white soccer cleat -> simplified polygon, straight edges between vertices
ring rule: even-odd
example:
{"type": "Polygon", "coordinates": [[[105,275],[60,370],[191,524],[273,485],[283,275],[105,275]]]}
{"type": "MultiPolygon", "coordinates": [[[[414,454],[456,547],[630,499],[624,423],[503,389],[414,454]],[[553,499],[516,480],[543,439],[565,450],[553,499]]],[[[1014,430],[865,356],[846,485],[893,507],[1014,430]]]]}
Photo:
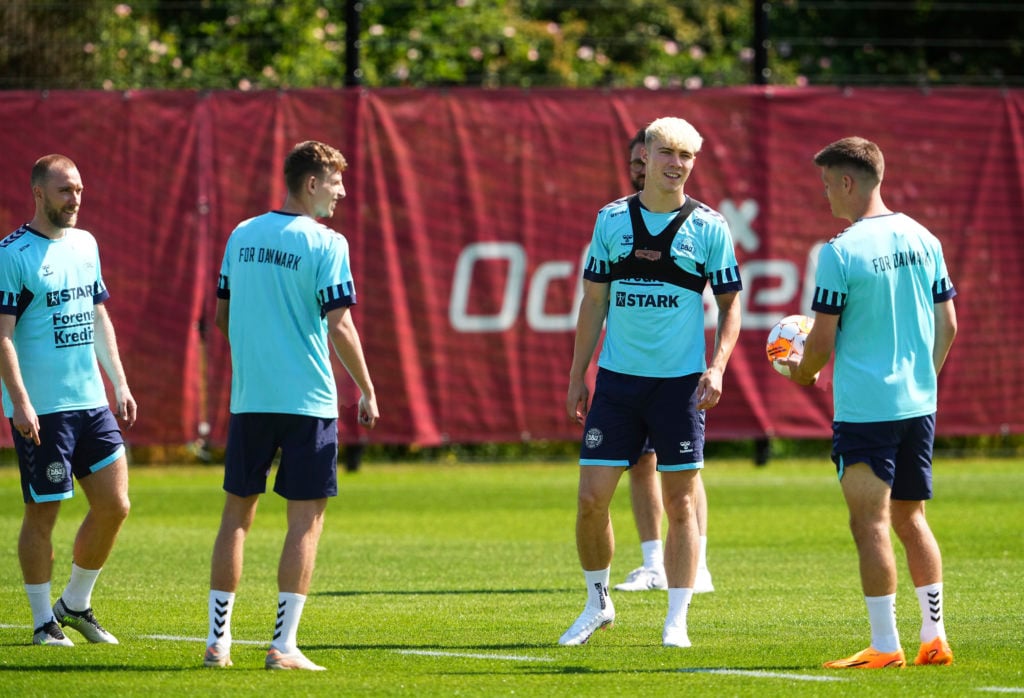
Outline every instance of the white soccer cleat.
{"type": "Polygon", "coordinates": [[[687,628],[684,626],[666,625],[663,631],[663,645],[666,647],[687,648],[691,647],[691,642],[688,636],[687,628]]]}
{"type": "Polygon", "coordinates": [[[90,643],[119,644],[117,638],[103,628],[94,616],[92,608],[88,608],[83,611],[74,611],[68,608],[61,597],[52,608],[56,621],[62,626],[70,627],[81,633],[90,643]]]}
{"type": "Polygon", "coordinates": [[[605,608],[594,608],[588,604],[574,623],[559,639],[559,644],[565,646],[584,645],[595,631],[613,624],[615,616],[615,610],[610,598],[605,598],[605,608]]]}
{"type": "Polygon", "coordinates": [[[38,628],[34,629],[33,641],[33,645],[41,645],[70,647],[74,646],[73,642],[68,638],[64,634],[55,620],[51,619],[38,628]]]}
{"type": "Polygon", "coordinates": [[[614,589],[620,591],[636,591],[659,590],[666,590],[668,586],[664,568],[652,568],[640,567],[631,571],[627,576],[625,581],[615,586],[614,589]]]}
{"type": "Polygon", "coordinates": [[[217,642],[206,648],[203,661],[204,667],[219,668],[224,668],[234,666],[230,656],[230,647],[217,642]]]}
{"type": "Polygon", "coordinates": [[[714,588],[711,575],[709,571],[706,567],[698,568],[693,591],[695,594],[702,593],[707,593],[714,592],[714,588]]]}
{"type": "Polygon", "coordinates": [[[275,648],[271,647],[267,653],[265,661],[265,668],[269,670],[293,670],[291,669],[318,671],[326,671],[325,667],[317,665],[310,660],[297,648],[291,652],[285,653],[275,648]]]}

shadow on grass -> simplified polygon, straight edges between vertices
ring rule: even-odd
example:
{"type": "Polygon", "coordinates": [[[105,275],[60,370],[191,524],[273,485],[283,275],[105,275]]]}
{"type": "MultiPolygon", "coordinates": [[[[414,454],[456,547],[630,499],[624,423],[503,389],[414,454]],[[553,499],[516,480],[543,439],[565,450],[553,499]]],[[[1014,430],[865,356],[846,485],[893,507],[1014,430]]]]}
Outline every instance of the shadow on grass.
{"type": "Polygon", "coordinates": [[[827,674],[815,674],[816,668],[807,666],[771,667],[690,667],[680,668],[664,667],[643,669],[632,666],[617,668],[587,667],[576,665],[549,665],[525,664],[503,671],[497,671],[490,668],[477,671],[446,671],[439,674],[450,676],[498,675],[521,676],[525,675],[538,676],[554,676],[571,674],[608,675],[634,674],[667,675],[686,673],[761,675],[766,678],[782,678],[799,679],[805,676],[807,681],[844,681],[843,677],[827,674]]]}
{"type": "Polygon", "coordinates": [[[334,590],[310,592],[310,596],[344,597],[349,596],[402,596],[439,595],[443,596],[452,595],[508,595],[531,594],[557,594],[578,591],[578,588],[571,588],[559,589],[545,588],[543,589],[455,589],[445,590],[435,589],[413,590],[334,590]]]}
{"type": "Polygon", "coordinates": [[[173,666],[131,665],[125,664],[109,665],[87,664],[46,664],[33,663],[24,665],[14,664],[8,664],[0,665],[0,673],[13,671],[20,672],[60,673],[107,672],[115,673],[130,672],[176,672],[189,671],[191,667],[173,666]]]}

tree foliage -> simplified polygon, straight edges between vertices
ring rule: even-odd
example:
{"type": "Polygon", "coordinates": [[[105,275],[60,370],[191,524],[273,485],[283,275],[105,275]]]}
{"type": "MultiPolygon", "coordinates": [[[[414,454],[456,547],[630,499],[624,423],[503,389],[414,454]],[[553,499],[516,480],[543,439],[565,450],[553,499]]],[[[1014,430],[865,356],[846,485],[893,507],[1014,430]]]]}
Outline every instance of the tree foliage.
{"type": "MultiPolygon", "coordinates": [[[[460,85],[490,87],[612,87],[689,88],[750,84],[754,51],[754,0],[366,0],[361,5],[358,59],[363,84],[371,87],[460,85]]],[[[243,89],[341,86],[350,62],[345,41],[346,0],[111,0],[6,0],[0,6],[0,88],[214,88],[243,89]]],[[[909,0],[901,2],[780,0],[764,5],[768,11],[771,82],[777,84],[845,83],[1024,84],[1019,65],[1024,41],[1024,2],[909,0]]]]}

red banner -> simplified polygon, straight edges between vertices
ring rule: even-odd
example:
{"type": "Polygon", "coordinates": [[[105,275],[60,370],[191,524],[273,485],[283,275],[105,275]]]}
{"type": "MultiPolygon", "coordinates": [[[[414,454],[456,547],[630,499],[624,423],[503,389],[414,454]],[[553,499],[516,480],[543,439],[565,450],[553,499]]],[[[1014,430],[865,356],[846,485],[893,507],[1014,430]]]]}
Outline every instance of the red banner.
{"type": "Polygon", "coordinates": [[[28,173],[36,157],[58,151],[77,161],[86,187],[79,223],[99,238],[110,309],[141,418],[128,437],[139,445],[186,443],[208,422],[214,442],[224,442],[231,372],[226,341],[212,327],[214,292],[224,241],[237,222],[283,203],[282,159],[294,143],[312,137],[342,148],[351,166],[345,176],[348,195],[330,223],[351,242],[359,301],[354,311],[378,391],[383,421],[367,435],[354,423],[355,388],[338,366],[343,401],[343,439],[418,444],[577,438],[580,432],[564,416],[565,385],[571,356],[581,264],[598,208],[629,191],[626,144],[636,129],[663,114],[690,119],[706,139],[686,191],[724,213],[732,228],[744,281],[742,338],[726,374],[724,400],[707,418],[710,438],[823,437],[829,433],[832,400],[827,390],[797,388],[770,370],[763,352],[768,328],[785,313],[808,312],[816,247],[845,227],[829,210],[812,156],[822,145],[849,134],[878,141],[888,159],[883,194],[890,207],[915,217],[941,238],[957,291],[960,334],[940,380],[939,432],[945,436],[1024,431],[1024,318],[1024,243],[1017,228],[1024,215],[1024,91],[968,89],[937,90],[741,88],[693,92],[522,90],[319,90],[284,92],[1,92],[0,137],[6,165],[0,173],[0,230],[11,231],[33,215],[28,173]]]}

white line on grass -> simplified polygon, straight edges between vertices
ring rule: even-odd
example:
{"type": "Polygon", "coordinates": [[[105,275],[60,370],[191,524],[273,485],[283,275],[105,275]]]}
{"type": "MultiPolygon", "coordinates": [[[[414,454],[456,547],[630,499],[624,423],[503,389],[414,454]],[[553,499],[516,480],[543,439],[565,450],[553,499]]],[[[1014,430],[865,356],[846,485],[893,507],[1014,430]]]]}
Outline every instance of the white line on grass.
{"type": "Polygon", "coordinates": [[[981,691],[999,693],[1012,693],[1010,694],[1020,693],[1024,694],[1024,687],[980,687],[975,690],[981,691]]]}
{"type": "MultiPolygon", "coordinates": [[[[140,638],[147,639],[170,641],[192,642],[205,643],[207,638],[166,635],[155,634],[153,635],[141,635],[140,638]]],[[[233,644],[258,645],[268,644],[264,641],[242,640],[232,639],[233,644]]]]}
{"type": "Polygon", "coordinates": [[[464,658],[521,661],[549,662],[554,660],[553,658],[539,657],[531,657],[515,655],[505,655],[474,653],[467,653],[438,651],[416,650],[396,650],[398,654],[443,657],[453,657],[464,658]]]}
{"type": "MultiPolygon", "coordinates": [[[[401,654],[431,656],[439,656],[520,661],[538,661],[542,662],[555,661],[551,658],[531,657],[515,655],[496,655],[419,650],[395,650],[401,654]]],[[[169,641],[194,642],[205,642],[206,638],[167,635],[142,635],[140,638],[169,641]]],[[[234,638],[233,644],[263,645],[266,641],[239,640],[234,638]]]]}
{"type": "Polygon", "coordinates": [[[679,669],[678,671],[682,673],[706,673],[745,676],[759,678],[775,678],[801,681],[824,682],[842,681],[846,680],[839,677],[774,672],[755,670],[724,669],[712,668],[707,669],[701,668],[693,668],[691,669],[679,669]]]}

